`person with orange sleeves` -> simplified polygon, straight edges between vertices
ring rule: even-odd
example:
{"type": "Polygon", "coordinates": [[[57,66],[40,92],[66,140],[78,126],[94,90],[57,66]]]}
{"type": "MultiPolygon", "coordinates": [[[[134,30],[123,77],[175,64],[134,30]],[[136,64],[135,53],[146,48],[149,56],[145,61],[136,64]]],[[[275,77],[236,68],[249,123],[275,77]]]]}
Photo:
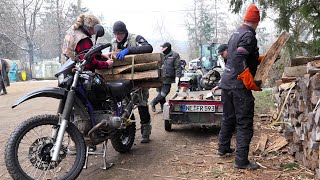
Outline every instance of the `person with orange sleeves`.
{"type": "Polygon", "coordinates": [[[254,98],[252,94],[252,90],[257,91],[261,91],[260,87],[261,81],[255,81],[253,78],[257,70],[257,66],[259,65],[259,54],[257,45],[256,32],[255,32],[260,20],[259,10],[255,5],[251,4],[248,8],[244,17],[244,24],[237,29],[230,38],[228,45],[228,57],[226,67],[222,76],[221,82],[219,86],[222,90],[223,113],[223,117],[221,121],[221,128],[219,134],[219,145],[218,154],[222,156],[228,153],[233,153],[235,149],[231,148],[231,140],[234,130],[236,130],[236,154],[234,167],[240,169],[249,169],[254,170],[260,168],[257,164],[249,161],[248,157],[249,151],[249,147],[253,134],[254,101],[254,98]]]}

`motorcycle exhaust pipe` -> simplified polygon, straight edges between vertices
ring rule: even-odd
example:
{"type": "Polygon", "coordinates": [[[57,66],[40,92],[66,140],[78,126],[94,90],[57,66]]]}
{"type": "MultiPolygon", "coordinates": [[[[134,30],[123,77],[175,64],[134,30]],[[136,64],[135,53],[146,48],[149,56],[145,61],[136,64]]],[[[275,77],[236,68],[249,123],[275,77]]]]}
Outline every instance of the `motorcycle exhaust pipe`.
{"type": "Polygon", "coordinates": [[[121,118],[119,117],[113,116],[112,118],[111,116],[109,120],[104,119],[99,123],[92,128],[88,133],[89,136],[91,141],[92,141],[92,145],[96,145],[103,142],[104,141],[110,137],[100,137],[102,138],[96,137],[94,136],[95,132],[99,130],[100,129],[108,129],[110,130],[119,128],[121,125],[121,118]]]}
{"type": "Polygon", "coordinates": [[[89,136],[92,143],[92,145],[96,145],[100,143],[101,143],[106,140],[105,136],[104,138],[98,138],[94,136],[94,133],[100,129],[107,126],[108,122],[103,120],[103,121],[94,126],[88,133],[89,136]]]}

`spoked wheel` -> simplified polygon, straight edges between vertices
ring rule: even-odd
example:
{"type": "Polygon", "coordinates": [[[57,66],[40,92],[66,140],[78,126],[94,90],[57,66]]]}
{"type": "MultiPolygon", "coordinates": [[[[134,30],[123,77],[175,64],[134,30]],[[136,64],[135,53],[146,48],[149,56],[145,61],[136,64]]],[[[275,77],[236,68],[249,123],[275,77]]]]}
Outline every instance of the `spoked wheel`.
{"type": "MultiPolygon", "coordinates": [[[[133,122],[125,129],[117,130],[116,134],[111,138],[111,142],[113,147],[117,152],[124,153],[130,151],[135,139],[136,128],[136,124],[137,123],[133,122]]],[[[131,119],[134,120],[135,119],[133,115],[132,114],[131,119]]]]}
{"type": "Polygon", "coordinates": [[[80,173],[83,167],[85,160],[85,144],[82,136],[78,129],[71,123],[69,123],[64,134],[62,145],[60,149],[58,161],[51,161],[51,149],[53,148],[55,141],[55,135],[59,129],[58,122],[58,117],[53,115],[42,115],[33,117],[25,121],[17,127],[11,135],[6,145],[5,154],[5,161],[8,171],[13,179],[75,179],[80,173]]]}

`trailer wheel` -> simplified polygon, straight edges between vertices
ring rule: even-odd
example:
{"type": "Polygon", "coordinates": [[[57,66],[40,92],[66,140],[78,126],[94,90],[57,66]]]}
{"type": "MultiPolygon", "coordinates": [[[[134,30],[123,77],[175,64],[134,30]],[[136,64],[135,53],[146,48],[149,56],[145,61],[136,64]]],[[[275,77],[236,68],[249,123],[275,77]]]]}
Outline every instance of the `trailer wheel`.
{"type": "Polygon", "coordinates": [[[168,121],[170,120],[165,120],[164,124],[166,132],[167,131],[171,131],[172,129],[172,124],[168,121]]]}

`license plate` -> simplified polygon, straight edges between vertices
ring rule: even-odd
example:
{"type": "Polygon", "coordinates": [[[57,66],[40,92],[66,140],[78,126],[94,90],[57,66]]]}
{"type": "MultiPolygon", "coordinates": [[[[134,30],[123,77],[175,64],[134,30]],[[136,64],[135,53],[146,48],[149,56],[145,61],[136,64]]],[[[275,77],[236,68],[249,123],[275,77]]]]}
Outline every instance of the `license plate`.
{"type": "Polygon", "coordinates": [[[183,105],[182,107],[182,111],[185,112],[215,112],[215,106],[213,105],[183,105]]]}

